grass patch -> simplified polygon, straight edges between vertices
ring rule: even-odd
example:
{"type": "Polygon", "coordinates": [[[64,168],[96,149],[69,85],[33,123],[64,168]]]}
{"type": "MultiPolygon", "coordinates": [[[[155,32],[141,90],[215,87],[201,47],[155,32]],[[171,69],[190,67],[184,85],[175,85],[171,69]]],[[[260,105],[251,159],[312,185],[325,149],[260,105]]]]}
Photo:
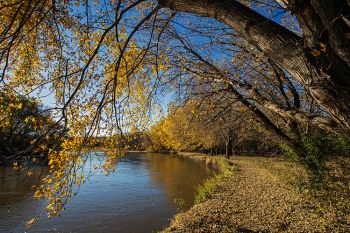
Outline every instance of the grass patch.
{"type": "Polygon", "coordinates": [[[233,164],[232,162],[221,156],[211,157],[207,157],[203,156],[206,164],[210,164],[218,169],[219,173],[210,178],[207,179],[203,184],[198,186],[196,190],[196,193],[194,203],[197,204],[205,201],[210,198],[217,188],[220,183],[224,178],[232,176],[234,172],[236,169],[233,164]]]}
{"type": "Polygon", "coordinates": [[[330,232],[347,232],[350,227],[350,158],[334,158],[326,162],[325,165],[328,172],[324,176],[322,183],[323,185],[315,188],[312,177],[310,179],[310,174],[305,167],[297,163],[275,158],[262,158],[254,157],[250,158],[244,157],[239,159],[255,165],[258,167],[265,169],[283,182],[293,188],[297,192],[314,203],[320,218],[327,223],[327,229],[330,232]]]}
{"type": "Polygon", "coordinates": [[[215,175],[215,176],[208,179],[204,182],[204,184],[198,186],[196,190],[196,194],[194,202],[196,204],[203,202],[209,198],[211,197],[218,185],[218,184],[222,179],[222,175],[215,175]]]}
{"type": "Polygon", "coordinates": [[[285,183],[291,186],[296,192],[301,193],[308,189],[310,181],[309,179],[307,170],[299,164],[294,162],[288,161],[282,158],[266,158],[252,157],[250,158],[244,157],[239,159],[248,161],[253,164],[257,166],[266,170],[285,183]]]}

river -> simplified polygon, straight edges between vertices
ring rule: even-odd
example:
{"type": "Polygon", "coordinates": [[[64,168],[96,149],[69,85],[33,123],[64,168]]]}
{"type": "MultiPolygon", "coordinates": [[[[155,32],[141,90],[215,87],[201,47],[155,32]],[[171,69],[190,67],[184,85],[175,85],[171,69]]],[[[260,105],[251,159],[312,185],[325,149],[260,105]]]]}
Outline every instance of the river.
{"type": "MultiPolygon", "coordinates": [[[[82,185],[76,197],[66,206],[66,210],[62,211],[61,216],[48,219],[44,217],[28,230],[25,226],[26,221],[32,217],[42,213],[45,203],[44,201],[38,201],[33,198],[32,186],[37,183],[38,177],[42,168],[38,167],[33,168],[33,176],[27,177],[15,174],[11,168],[0,168],[0,233],[23,232],[33,233],[48,232],[72,232],[76,233],[103,232],[133,233],[142,232],[156,232],[167,226],[174,215],[180,211],[189,209],[193,203],[196,186],[203,183],[205,179],[213,175],[213,171],[206,166],[188,159],[172,155],[155,153],[130,153],[119,161],[115,172],[107,176],[100,169],[82,185]]],[[[99,160],[92,156],[92,161],[88,166],[99,163],[99,160]]]]}

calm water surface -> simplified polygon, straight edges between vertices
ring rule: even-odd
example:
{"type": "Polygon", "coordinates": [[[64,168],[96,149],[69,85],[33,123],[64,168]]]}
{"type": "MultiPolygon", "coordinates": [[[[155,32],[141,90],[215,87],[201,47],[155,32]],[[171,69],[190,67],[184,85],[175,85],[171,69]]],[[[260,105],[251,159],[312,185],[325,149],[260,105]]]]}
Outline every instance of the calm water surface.
{"type": "MultiPolygon", "coordinates": [[[[49,219],[43,218],[30,229],[26,229],[25,222],[32,217],[42,212],[45,203],[34,200],[31,186],[37,182],[41,168],[34,168],[34,175],[30,177],[16,176],[10,168],[0,168],[0,233],[23,232],[122,232],[128,233],[147,232],[156,232],[167,226],[174,215],[181,210],[186,210],[192,205],[196,186],[212,175],[213,171],[205,166],[188,159],[163,154],[147,153],[132,153],[120,160],[115,173],[108,176],[98,170],[80,189],[79,193],[66,207],[61,216],[49,219]],[[180,209],[178,203],[184,202],[180,209]]],[[[92,166],[99,161],[93,156],[92,163],[86,166],[92,166]]]]}

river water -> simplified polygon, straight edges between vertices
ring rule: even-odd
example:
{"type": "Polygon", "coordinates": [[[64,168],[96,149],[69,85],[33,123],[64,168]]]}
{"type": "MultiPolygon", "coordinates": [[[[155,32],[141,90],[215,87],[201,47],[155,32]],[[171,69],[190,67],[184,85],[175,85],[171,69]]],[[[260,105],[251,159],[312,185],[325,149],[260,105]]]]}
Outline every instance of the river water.
{"type": "MultiPolygon", "coordinates": [[[[41,168],[32,168],[34,175],[27,177],[15,174],[11,168],[0,168],[0,233],[23,232],[31,232],[35,233],[46,232],[119,232],[123,233],[156,232],[167,226],[174,215],[180,211],[189,209],[193,203],[196,186],[204,182],[204,180],[213,174],[212,170],[205,166],[188,159],[175,156],[155,153],[131,153],[119,161],[115,172],[107,176],[101,171],[97,171],[86,183],[82,185],[76,197],[66,206],[66,210],[62,211],[61,216],[48,219],[44,217],[28,230],[25,226],[26,221],[42,212],[46,202],[34,200],[32,186],[37,183],[41,168]]],[[[100,161],[94,157],[88,166],[92,166],[100,161]]]]}

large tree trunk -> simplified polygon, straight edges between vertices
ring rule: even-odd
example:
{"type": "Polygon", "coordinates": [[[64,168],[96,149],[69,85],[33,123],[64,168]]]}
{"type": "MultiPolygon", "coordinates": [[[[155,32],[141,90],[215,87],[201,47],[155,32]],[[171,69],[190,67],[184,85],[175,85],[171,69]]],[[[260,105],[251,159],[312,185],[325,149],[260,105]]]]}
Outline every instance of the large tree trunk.
{"type": "Polygon", "coordinates": [[[345,4],[348,7],[345,0],[332,1],[324,0],[298,0],[288,1],[287,7],[293,6],[293,12],[298,12],[297,15],[304,33],[304,38],[302,38],[278,24],[268,19],[242,4],[234,0],[159,0],[160,7],[192,13],[214,18],[230,26],[239,34],[244,37],[252,44],[261,50],[264,54],[282,67],[287,71],[317,100],[319,104],[323,105],[338,124],[350,135],[350,69],[349,65],[350,51],[346,22],[342,19],[335,18],[331,19],[326,13],[330,8],[333,16],[337,14],[337,10],[345,4]],[[312,51],[319,49],[323,43],[326,47],[323,53],[317,56],[312,55],[312,51]],[[327,37],[315,38],[320,34],[327,33],[327,37]],[[333,22],[341,19],[342,22],[333,22]],[[336,33],[342,33],[339,35],[333,35],[336,33]],[[306,3],[308,4],[300,4],[299,2],[306,3]]]}

